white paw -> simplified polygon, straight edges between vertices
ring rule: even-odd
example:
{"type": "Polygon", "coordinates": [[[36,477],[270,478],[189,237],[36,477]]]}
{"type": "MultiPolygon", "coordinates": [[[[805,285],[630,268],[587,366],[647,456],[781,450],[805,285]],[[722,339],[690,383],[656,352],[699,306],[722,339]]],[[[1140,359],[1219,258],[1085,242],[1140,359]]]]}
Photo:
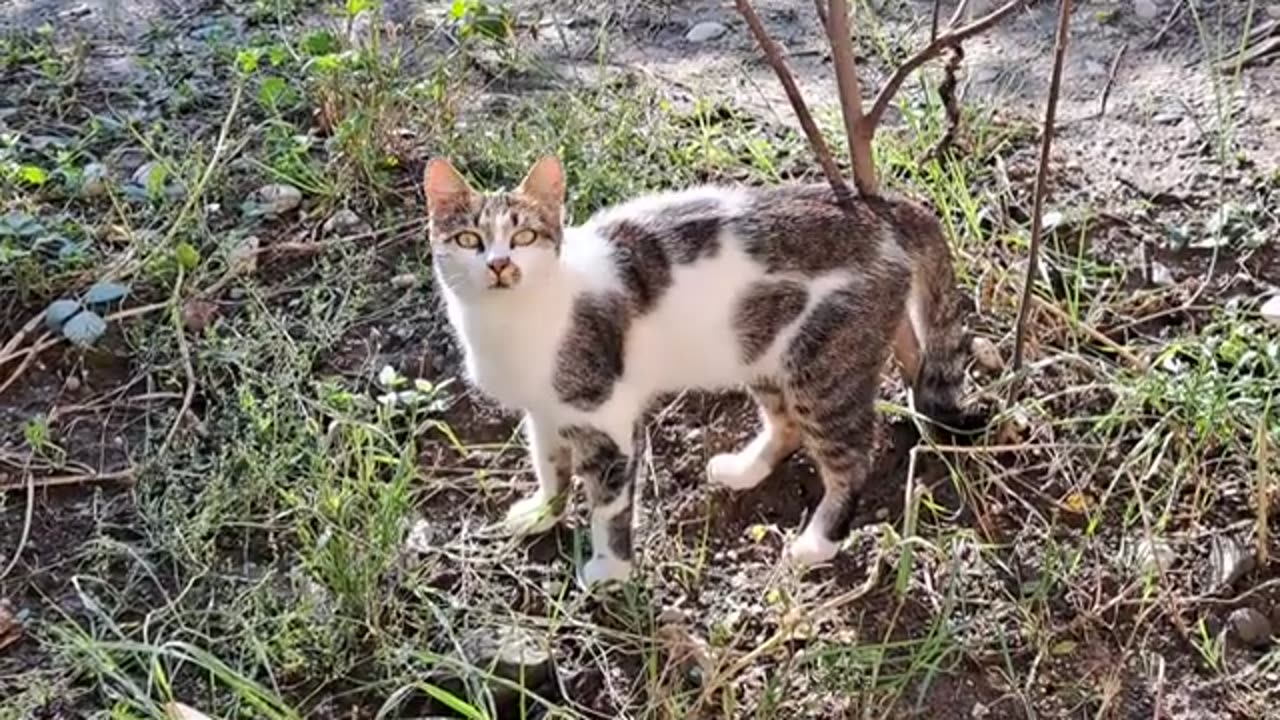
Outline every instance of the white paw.
{"type": "Polygon", "coordinates": [[[596,556],[586,563],[582,569],[579,578],[583,586],[589,590],[599,587],[610,582],[626,582],[630,577],[633,563],[610,556],[596,556]]]}
{"type": "Polygon", "coordinates": [[[789,560],[798,565],[810,567],[822,564],[832,559],[838,553],[839,545],[826,538],[819,532],[811,528],[807,528],[787,549],[787,556],[789,560]]]}
{"type": "Polygon", "coordinates": [[[712,457],[707,466],[707,474],[710,482],[735,490],[743,490],[752,488],[760,484],[770,473],[772,469],[765,462],[753,457],[744,457],[744,453],[726,453],[712,457]]]}
{"type": "Polygon", "coordinates": [[[509,509],[504,521],[504,526],[507,532],[518,537],[542,534],[553,528],[560,521],[560,514],[555,513],[550,502],[539,492],[515,502],[509,509]]]}

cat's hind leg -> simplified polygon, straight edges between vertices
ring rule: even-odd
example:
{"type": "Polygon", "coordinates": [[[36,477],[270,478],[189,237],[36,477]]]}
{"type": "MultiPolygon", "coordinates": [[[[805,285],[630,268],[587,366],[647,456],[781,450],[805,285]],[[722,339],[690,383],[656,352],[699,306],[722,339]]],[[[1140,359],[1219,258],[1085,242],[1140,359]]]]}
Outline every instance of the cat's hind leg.
{"type": "Polygon", "coordinates": [[[800,447],[801,435],[787,407],[786,399],[781,388],[772,382],[761,381],[751,385],[748,390],[759,406],[761,421],[761,429],[754,439],[738,452],[719,454],[711,458],[707,466],[707,475],[710,482],[738,490],[748,489],[756,486],[772,473],[775,467],[800,447]]]}
{"type": "Polygon", "coordinates": [[[901,316],[901,303],[891,290],[859,281],[830,294],[811,312],[784,357],[786,376],[783,383],[806,450],[817,466],[825,491],[802,533],[787,550],[791,559],[806,566],[831,560],[850,531],[856,500],[870,470],[876,417],[874,404],[883,367],[888,359],[890,342],[901,316]]]}
{"type": "Polygon", "coordinates": [[[539,487],[533,494],[518,501],[509,508],[504,524],[508,532],[517,536],[524,536],[545,533],[557,524],[566,511],[571,487],[571,461],[570,446],[552,425],[529,414],[526,419],[526,423],[531,455],[539,487]]]}

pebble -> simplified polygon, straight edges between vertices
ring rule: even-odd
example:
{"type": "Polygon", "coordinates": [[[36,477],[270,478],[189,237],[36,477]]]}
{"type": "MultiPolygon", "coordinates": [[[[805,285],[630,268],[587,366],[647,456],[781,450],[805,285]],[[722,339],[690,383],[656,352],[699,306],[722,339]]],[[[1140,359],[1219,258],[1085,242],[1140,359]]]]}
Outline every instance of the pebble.
{"type": "Polygon", "coordinates": [[[247,236],[230,252],[229,261],[232,268],[236,274],[250,274],[256,271],[258,263],[258,250],[261,244],[258,236],[247,236]]]}
{"type": "Polygon", "coordinates": [[[690,42],[697,43],[707,42],[718,38],[725,34],[727,28],[724,24],[713,21],[705,21],[694,24],[686,34],[685,39],[690,42]]]}
{"type": "Polygon", "coordinates": [[[107,174],[106,167],[99,163],[90,163],[84,167],[80,192],[83,197],[98,197],[106,193],[107,186],[106,180],[107,174]]]}
{"type": "Polygon", "coordinates": [[[1136,16],[1143,20],[1153,20],[1161,15],[1161,10],[1158,4],[1153,0],[1134,0],[1134,12],[1136,16]]]}
{"type": "Polygon", "coordinates": [[[345,236],[361,234],[371,231],[371,227],[354,211],[345,208],[337,211],[324,223],[322,230],[325,236],[345,236]]]}
{"type": "Polygon", "coordinates": [[[64,385],[66,391],[73,393],[79,390],[81,386],[81,381],[75,374],[67,375],[64,385]]]}
{"type": "Polygon", "coordinates": [[[1236,638],[1245,645],[1255,648],[1265,648],[1270,644],[1272,632],[1271,624],[1267,617],[1253,608],[1245,607],[1232,611],[1228,617],[1228,623],[1236,638]]]}
{"type": "Polygon", "coordinates": [[[1267,5],[1266,12],[1268,16],[1274,19],[1280,20],[1280,3],[1267,5]]]}
{"type": "Polygon", "coordinates": [[[416,274],[411,272],[397,275],[391,279],[391,283],[395,288],[402,289],[410,289],[418,286],[418,278],[416,274]]]}
{"type": "Polygon", "coordinates": [[[971,341],[971,352],[979,366],[988,371],[994,373],[1001,372],[1004,368],[1004,361],[997,347],[989,339],[981,337],[974,337],[971,341]]]}
{"type": "Polygon", "coordinates": [[[1212,576],[1211,591],[1228,590],[1242,577],[1254,569],[1256,562],[1252,551],[1243,547],[1232,538],[1227,536],[1215,536],[1212,540],[1209,559],[1212,576]]]}
{"type": "Polygon", "coordinates": [[[301,204],[302,194],[298,188],[287,184],[269,184],[258,189],[253,196],[253,201],[267,214],[281,215],[295,209],[301,204]]]}

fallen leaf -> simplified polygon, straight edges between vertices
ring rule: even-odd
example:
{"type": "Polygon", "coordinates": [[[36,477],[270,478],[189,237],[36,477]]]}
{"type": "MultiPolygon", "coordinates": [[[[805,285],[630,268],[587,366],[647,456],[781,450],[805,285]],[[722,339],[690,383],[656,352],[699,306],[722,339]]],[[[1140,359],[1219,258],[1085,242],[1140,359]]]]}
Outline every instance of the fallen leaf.
{"type": "Polygon", "coordinates": [[[1224,535],[1217,535],[1212,538],[1209,557],[1210,575],[1210,591],[1214,592],[1230,588],[1242,577],[1253,569],[1256,563],[1252,551],[1246,549],[1231,537],[1224,535]]]}
{"type": "Polygon", "coordinates": [[[230,266],[236,274],[245,275],[254,273],[258,265],[258,251],[260,247],[260,239],[256,236],[248,236],[232,249],[229,255],[230,266]]]}
{"type": "Polygon", "coordinates": [[[106,322],[96,313],[86,310],[75,315],[68,320],[62,328],[63,335],[74,344],[84,347],[91,345],[104,334],[107,328],[106,322]]]}
{"type": "Polygon", "coordinates": [[[1076,491],[1069,494],[1063,499],[1063,507],[1069,511],[1078,514],[1085,514],[1090,512],[1093,502],[1092,498],[1085,493],[1076,491]]]}
{"type": "Polygon", "coordinates": [[[219,309],[216,304],[205,300],[193,299],[184,303],[182,311],[183,323],[187,330],[194,333],[198,333],[208,326],[216,316],[219,309]]]}
{"type": "Polygon", "coordinates": [[[6,602],[0,600],[0,650],[18,641],[22,634],[22,626],[6,602]]]}

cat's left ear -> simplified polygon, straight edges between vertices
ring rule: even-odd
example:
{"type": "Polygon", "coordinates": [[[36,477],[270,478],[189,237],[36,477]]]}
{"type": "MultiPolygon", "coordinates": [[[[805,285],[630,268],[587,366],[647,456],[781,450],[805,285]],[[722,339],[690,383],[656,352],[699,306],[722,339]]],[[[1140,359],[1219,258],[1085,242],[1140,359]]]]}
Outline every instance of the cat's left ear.
{"type": "Polygon", "coordinates": [[[531,197],[551,209],[559,210],[563,206],[565,195],[565,185],[562,165],[555,156],[545,156],[537,161],[520,184],[517,192],[531,197]]]}

